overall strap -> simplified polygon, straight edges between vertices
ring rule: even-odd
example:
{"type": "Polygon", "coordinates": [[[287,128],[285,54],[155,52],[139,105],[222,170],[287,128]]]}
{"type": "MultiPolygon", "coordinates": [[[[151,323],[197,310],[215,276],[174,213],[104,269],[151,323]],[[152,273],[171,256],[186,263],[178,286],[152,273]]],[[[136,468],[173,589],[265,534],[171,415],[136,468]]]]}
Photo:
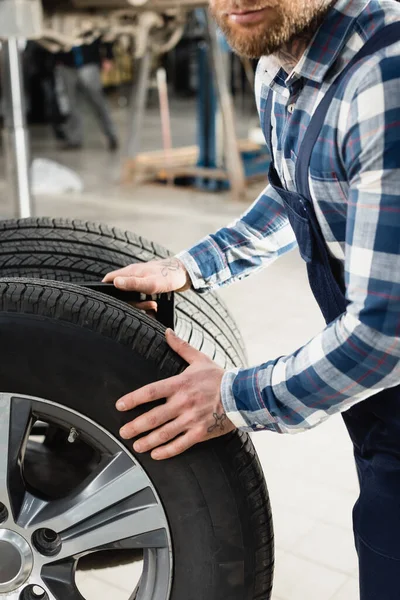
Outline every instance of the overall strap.
{"type": "MultiPolygon", "coordinates": [[[[328,110],[342,81],[353,66],[359,61],[400,40],[400,20],[387,26],[378,31],[364,46],[332,84],[317,108],[311,120],[309,125],[299,152],[296,167],[296,183],[297,191],[312,204],[309,182],[309,169],[313,150],[325,121],[328,110]]],[[[270,95],[272,104],[272,92],[270,95]]]]}
{"type": "Polygon", "coordinates": [[[272,135],[272,125],[271,125],[273,106],[273,92],[274,91],[270,90],[266,101],[265,108],[264,119],[263,124],[264,136],[270,153],[272,164],[273,162],[273,158],[272,135]]]}

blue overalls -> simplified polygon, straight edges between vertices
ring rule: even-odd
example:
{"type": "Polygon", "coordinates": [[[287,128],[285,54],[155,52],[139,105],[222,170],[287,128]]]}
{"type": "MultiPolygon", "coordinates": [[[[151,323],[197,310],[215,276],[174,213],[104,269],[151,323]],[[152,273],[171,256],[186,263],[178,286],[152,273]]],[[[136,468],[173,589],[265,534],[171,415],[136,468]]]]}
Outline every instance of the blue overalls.
{"type": "MultiPolygon", "coordinates": [[[[354,534],[359,559],[361,600],[400,600],[400,386],[383,391],[356,405],[342,415],[352,440],[360,485],[360,495],[353,512],[354,534]]],[[[306,263],[311,288],[328,325],[346,311],[345,287],[338,262],[330,254],[323,236],[313,207],[308,178],[310,162],[314,146],[319,136],[328,110],[338,88],[344,81],[345,77],[358,61],[400,40],[400,21],[385,27],[372,37],[332,85],[318,107],[309,125],[298,156],[296,167],[296,194],[284,189],[272,160],[269,175],[269,182],[282,199],[297,239],[300,252],[306,263]]],[[[265,114],[263,129],[273,156],[271,130],[272,92],[264,102],[265,114]]]]}

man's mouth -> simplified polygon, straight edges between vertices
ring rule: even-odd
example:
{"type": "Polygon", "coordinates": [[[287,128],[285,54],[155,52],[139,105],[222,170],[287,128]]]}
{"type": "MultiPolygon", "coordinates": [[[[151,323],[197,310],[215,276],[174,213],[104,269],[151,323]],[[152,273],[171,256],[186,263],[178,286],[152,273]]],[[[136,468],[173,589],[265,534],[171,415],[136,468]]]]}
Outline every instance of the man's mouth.
{"type": "Polygon", "coordinates": [[[238,10],[234,10],[228,13],[228,19],[232,22],[242,25],[254,24],[262,22],[267,12],[271,10],[271,7],[266,7],[255,10],[243,10],[245,11],[238,10]]]}

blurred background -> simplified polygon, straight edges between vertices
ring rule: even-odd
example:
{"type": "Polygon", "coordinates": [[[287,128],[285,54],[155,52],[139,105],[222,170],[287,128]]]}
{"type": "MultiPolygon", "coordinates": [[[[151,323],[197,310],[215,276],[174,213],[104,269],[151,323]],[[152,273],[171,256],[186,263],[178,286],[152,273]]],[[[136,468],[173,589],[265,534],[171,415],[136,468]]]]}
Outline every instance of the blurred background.
{"type": "MultiPolygon", "coordinates": [[[[67,217],[104,223],[138,233],[177,252],[238,217],[254,201],[266,184],[269,157],[259,127],[253,87],[256,64],[233,55],[203,9],[192,1],[182,8],[153,6],[95,12],[90,3],[79,12],[67,2],[60,12],[45,4],[46,34],[35,41],[14,31],[2,44],[1,79],[2,146],[0,164],[0,217],[31,216],[67,217]],[[14,88],[16,79],[21,83],[20,90],[14,88]]],[[[302,436],[284,437],[262,432],[254,436],[270,491],[276,530],[276,574],[273,600],[357,600],[357,562],[352,540],[351,511],[358,492],[350,445],[339,416],[324,425],[302,436]]],[[[295,350],[324,326],[309,289],[303,265],[296,250],[261,274],[221,291],[242,332],[253,365],[295,350]]],[[[80,588],[85,597],[102,600],[113,594],[114,600],[128,600],[132,586],[125,566],[80,572],[80,588]]]]}

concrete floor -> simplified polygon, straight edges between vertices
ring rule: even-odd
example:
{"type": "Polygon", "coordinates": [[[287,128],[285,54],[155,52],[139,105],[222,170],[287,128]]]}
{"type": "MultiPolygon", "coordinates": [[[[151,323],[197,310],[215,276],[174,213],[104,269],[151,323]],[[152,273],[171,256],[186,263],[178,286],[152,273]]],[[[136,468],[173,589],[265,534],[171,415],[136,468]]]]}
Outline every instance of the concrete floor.
{"type": "MultiPolygon", "coordinates": [[[[339,416],[306,434],[290,437],[261,432],[254,437],[269,487],[275,519],[277,558],[274,600],[358,600],[357,566],[352,537],[351,510],[357,496],[357,484],[350,443],[339,416]]],[[[45,128],[36,128],[33,133],[33,156],[50,157],[75,169],[84,179],[86,190],[83,194],[36,198],[36,215],[63,216],[100,221],[137,232],[176,251],[186,248],[204,235],[229,222],[246,208],[246,204],[233,203],[228,194],[215,195],[151,185],[139,187],[122,187],[118,185],[119,156],[110,157],[104,149],[100,133],[90,125],[85,151],[67,154],[56,151],[56,145],[45,128]]],[[[307,285],[304,268],[297,252],[293,252],[261,274],[221,291],[239,325],[248,348],[250,362],[256,364],[296,349],[322,328],[323,323],[307,285]]],[[[88,600],[104,600],[112,594],[113,600],[128,600],[135,575],[125,567],[80,575],[81,591],[88,600]]],[[[194,143],[193,105],[174,103],[174,129],[179,135],[180,143],[194,143]],[[184,120],[181,116],[182,106],[186,106],[184,120]]],[[[145,144],[147,148],[159,145],[159,132],[155,109],[146,119],[145,144]]],[[[12,213],[4,184],[0,190],[2,216],[12,213]]],[[[124,111],[116,108],[115,115],[122,132],[124,127],[124,111]]],[[[261,188],[262,183],[249,190],[248,203],[254,199],[261,188]]]]}

